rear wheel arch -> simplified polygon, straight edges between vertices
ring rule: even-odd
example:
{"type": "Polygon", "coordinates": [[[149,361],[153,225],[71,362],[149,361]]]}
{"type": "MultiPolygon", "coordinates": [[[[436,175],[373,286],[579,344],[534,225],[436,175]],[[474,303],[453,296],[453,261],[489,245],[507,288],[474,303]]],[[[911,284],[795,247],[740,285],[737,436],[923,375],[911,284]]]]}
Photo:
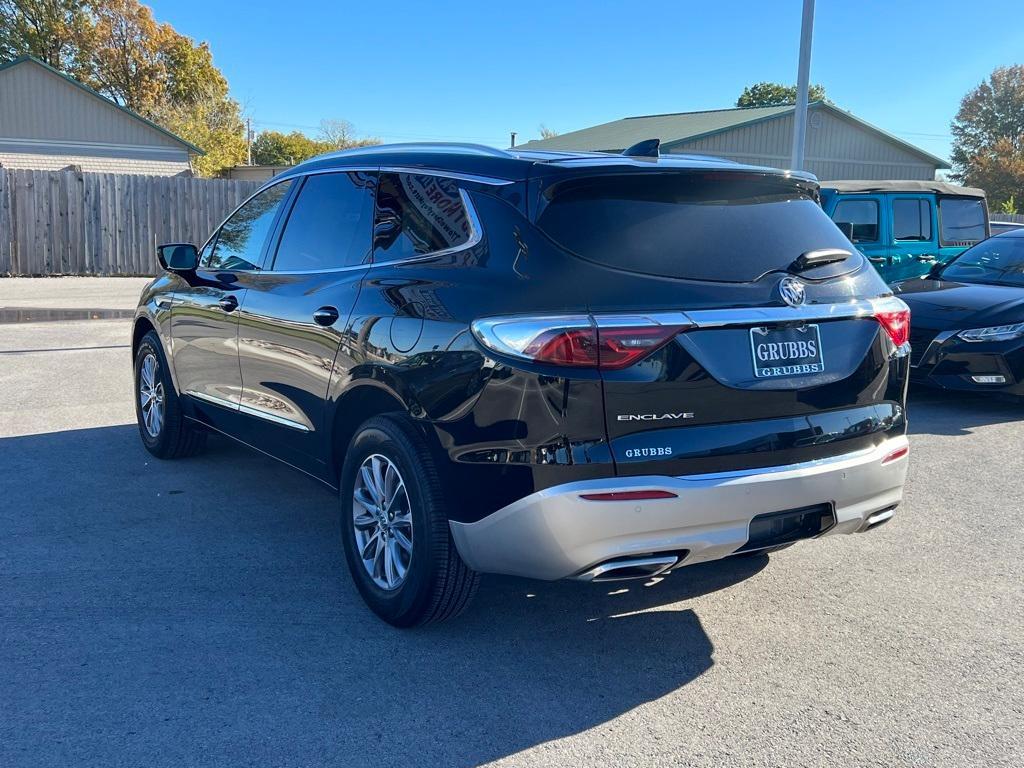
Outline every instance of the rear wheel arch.
{"type": "Polygon", "coordinates": [[[413,417],[410,407],[404,402],[400,395],[389,387],[378,384],[365,383],[356,385],[342,394],[335,405],[330,436],[329,459],[332,477],[336,479],[344,463],[347,449],[353,437],[364,423],[374,417],[390,413],[398,413],[407,416],[439,460],[445,456],[436,432],[427,421],[413,417]]]}
{"type": "Polygon", "coordinates": [[[363,383],[344,392],[335,404],[330,439],[330,465],[336,478],[342,467],[348,446],[359,427],[369,419],[383,414],[392,412],[407,413],[407,408],[398,396],[385,387],[363,383]]]}

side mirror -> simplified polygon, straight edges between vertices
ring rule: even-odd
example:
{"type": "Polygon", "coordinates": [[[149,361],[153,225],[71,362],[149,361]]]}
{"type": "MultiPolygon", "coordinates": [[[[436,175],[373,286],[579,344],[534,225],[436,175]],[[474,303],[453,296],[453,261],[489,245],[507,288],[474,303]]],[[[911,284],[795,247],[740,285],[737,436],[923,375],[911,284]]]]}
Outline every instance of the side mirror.
{"type": "Polygon", "coordinates": [[[852,222],[836,222],[836,225],[846,238],[852,242],[853,242],[853,226],[852,222]]]}
{"type": "Polygon", "coordinates": [[[937,278],[947,263],[939,261],[932,265],[927,274],[927,277],[932,278],[937,278]]]}
{"type": "Polygon", "coordinates": [[[179,243],[165,244],[157,246],[157,255],[160,265],[167,270],[179,272],[192,271],[197,268],[199,260],[199,254],[197,249],[193,244],[179,243]]]}

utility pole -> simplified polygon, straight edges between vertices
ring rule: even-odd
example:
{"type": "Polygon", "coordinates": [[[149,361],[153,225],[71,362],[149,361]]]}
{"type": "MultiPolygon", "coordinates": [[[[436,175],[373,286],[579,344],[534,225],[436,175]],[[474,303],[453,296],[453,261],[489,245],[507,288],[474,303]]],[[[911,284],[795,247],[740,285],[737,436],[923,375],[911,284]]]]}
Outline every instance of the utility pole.
{"type": "Polygon", "coordinates": [[[252,130],[251,117],[246,117],[246,133],[247,155],[247,165],[252,166],[252,143],[253,137],[252,130]]]}
{"type": "Polygon", "coordinates": [[[803,0],[802,23],[800,41],[796,103],[794,111],[794,124],[791,166],[791,170],[803,170],[805,155],[805,147],[809,82],[809,74],[815,0],[803,0]]]}
{"type": "Polygon", "coordinates": [[[513,131],[512,131],[510,135],[511,137],[511,141],[510,145],[513,149],[515,147],[516,143],[517,132],[513,131]]]}

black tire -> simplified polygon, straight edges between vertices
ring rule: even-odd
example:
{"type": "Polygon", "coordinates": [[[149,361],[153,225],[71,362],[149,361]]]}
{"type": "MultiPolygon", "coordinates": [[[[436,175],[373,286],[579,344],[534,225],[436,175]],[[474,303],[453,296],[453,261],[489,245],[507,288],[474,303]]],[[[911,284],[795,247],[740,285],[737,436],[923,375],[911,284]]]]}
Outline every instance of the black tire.
{"type": "Polygon", "coordinates": [[[412,627],[445,620],[460,614],[471,601],[479,582],[479,575],[466,566],[457,552],[449,530],[443,485],[434,455],[409,418],[399,414],[372,417],[358,429],[348,448],[339,479],[342,541],[348,566],[355,584],[366,603],[381,619],[397,627],[412,627]],[[355,534],[353,494],[362,463],[375,455],[384,457],[397,468],[404,483],[412,526],[412,546],[404,580],[391,590],[377,584],[358,552],[355,534]]]}
{"type": "Polygon", "coordinates": [[[162,459],[172,459],[195,455],[204,449],[208,433],[199,425],[184,417],[179,398],[170,376],[160,340],[155,331],[150,331],[142,339],[135,353],[134,370],[134,389],[133,393],[139,431],[144,445],[151,454],[162,459]],[[153,435],[147,426],[141,395],[141,380],[143,366],[150,355],[156,360],[155,381],[159,383],[163,407],[160,427],[153,435]]]}

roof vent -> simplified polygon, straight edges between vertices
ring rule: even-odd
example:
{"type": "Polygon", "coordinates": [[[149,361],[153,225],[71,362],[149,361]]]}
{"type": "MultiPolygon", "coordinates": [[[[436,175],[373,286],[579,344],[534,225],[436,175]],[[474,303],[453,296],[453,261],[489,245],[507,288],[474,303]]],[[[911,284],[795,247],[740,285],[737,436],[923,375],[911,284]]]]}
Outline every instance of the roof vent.
{"type": "Polygon", "coordinates": [[[645,157],[658,158],[660,155],[659,146],[660,148],[660,139],[654,138],[639,142],[624,150],[621,155],[631,157],[645,157]]]}

